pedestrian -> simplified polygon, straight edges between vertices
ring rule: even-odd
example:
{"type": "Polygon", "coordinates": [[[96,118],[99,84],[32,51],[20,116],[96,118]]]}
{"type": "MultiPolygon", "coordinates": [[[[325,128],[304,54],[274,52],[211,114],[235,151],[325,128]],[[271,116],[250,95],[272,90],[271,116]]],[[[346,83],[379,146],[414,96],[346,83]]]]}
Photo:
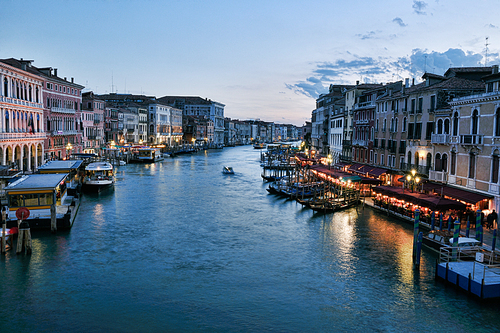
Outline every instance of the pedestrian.
{"type": "Polygon", "coordinates": [[[493,213],[491,213],[487,216],[486,227],[486,228],[491,229],[493,226],[493,213]]]}
{"type": "Polygon", "coordinates": [[[491,228],[495,227],[494,226],[494,224],[496,221],[498,225],[498,216],[495,210],[493,210],[491,214],[490,213],[489,218],[491,215],[491,228]]]}

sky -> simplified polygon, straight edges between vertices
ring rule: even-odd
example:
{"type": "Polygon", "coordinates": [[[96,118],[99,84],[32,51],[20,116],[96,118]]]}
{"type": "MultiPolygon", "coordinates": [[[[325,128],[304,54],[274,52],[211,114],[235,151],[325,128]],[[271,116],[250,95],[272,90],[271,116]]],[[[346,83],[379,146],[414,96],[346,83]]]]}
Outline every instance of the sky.
{"type": "Polygon", "coordinates": [[[225,116],[235,119],[256,119],[300,126],[309,121],[317,96],[328,92],[329,84],[384,83],[413,78],[419,83],[425,71],[441,75],[450,67],[475,66],[489,66],[500,63],[500,23],[498,16],[499,0],[386,0],[382,1],[292,0],[213,1],[171,0],[0,0],[0,58],[33,59],[33,66],[58,68],[58,77],[74,78],[75,82],[98,94],[114,92],[155,96],[199,96],[225,104],[225,116]]]}

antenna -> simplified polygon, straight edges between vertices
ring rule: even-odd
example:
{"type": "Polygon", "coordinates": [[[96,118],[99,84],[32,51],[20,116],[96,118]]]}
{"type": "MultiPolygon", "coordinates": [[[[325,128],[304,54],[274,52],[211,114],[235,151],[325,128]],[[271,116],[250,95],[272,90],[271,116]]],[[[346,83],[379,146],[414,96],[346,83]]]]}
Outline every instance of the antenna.
{"type": "Polygon", "coordinates": [[[425,55],[424,69],[424,73],[426,73],[426,65],[427,55],[425,55]]]}
{"type": "Polygon", "coordinates": [[[114,91],[114,87],[113,76],[113,70],[112,72],[112,78],[111,93],[115,92],[114,91]]]}
{"type": "Polygon", "coordinates": [[[486,37],[485,46],[485,67],[487,67],[488,61],[488,44],[489,46],[488,41],[489,37],[486,37]]]}

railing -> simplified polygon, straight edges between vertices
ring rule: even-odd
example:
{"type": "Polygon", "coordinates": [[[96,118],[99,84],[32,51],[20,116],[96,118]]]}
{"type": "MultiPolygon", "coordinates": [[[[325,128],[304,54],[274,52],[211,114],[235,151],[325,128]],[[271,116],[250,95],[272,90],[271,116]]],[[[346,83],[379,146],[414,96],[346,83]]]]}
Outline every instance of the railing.
{"type": "Polygon", "coordinates": [[[401,168],[402,171],[407,171],[416,170],[418,174],[427,175],[429,174],[429,170],[433,167],[431,166],[426,166],[411,164],[406,163],[402,163],[400,168],[401,168]]]}
{"type": "Polygon", "coordinates": [[[9,103],[20,105],[33,107],[38,108],[43,108],[43,105],[40,103],[38,103],[22,100],[10,97],[2,96],[0,96],[0,102],[4,102],[9,103]]]}
{"type": "Polygon", "coordinates": [[[62,113],[71,114],[75,114],[76,110],[67,108],[55,107],[51,107],[50,110],[51,112],[62,113]]]}
{"type": "Polygon", "coordinates": [[[368,142],[367,140],[355,139],[353,141],[353,145],[357,145],[361,146],[366,147],[368,146],[368,142]]]}
{"type": "Polygon", "coordinates": [[[479,135],[475,134],[476,135],[471,134],[469,135],[460,135],[460,143],[463,145],[482,145],[483,143],[483,135],[479,135]]]}
{"type": "Polygon", "coordinates": [[[431,180],[441,182],[446,182],[447,180],[447,172],[441,171],[439,171],[429,170],[429,180],[431,180]]]}
{"type": "Polygon", "coordinates": [[[375,103],[373,101],[370,101],[366,102],[356,103],[354,107],[355,109],[358,108],[371,107],[375,107],[375,103]]]}
{"type": "Polygon", "coordinates": [[[59,136],[70,135],[74,135],[78,134],[78,131],[76,130],[55,130],[50,132],[50,134],[53,136],[59,136]]]}
{"type": "Polygon", "coordinates": [[[41,132],[37,133],[36,132],[34,133],[0,133],[0,140],[4,140],[23,139],[44,139],[47,137],[46,136],[45,132],[41,132]]]}
{"type": "Polygon", "coordinates": [[[450,135],[448,134],[432,134],[431,137],[431,143],[434,144],[449,144],[450,142],[450,135]]]}
{"type": "Polygon", "coordinates": [[[356,123],[359,124],[368,124],[369,122],[369,120],[367,119],[360,119],[356,120],[356,123]]]}

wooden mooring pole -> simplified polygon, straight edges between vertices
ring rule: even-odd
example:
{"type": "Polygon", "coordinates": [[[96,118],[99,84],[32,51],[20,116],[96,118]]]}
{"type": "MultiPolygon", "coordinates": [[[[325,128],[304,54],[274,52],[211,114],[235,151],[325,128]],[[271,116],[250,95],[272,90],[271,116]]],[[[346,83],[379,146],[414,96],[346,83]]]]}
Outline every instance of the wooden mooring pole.
{"type": "Polygon", "coordinates": [[[31,236],[30,229],[28,222],[20,220],[18,220],[19,229],[19,233],[18,237],[16,254],[18,254],[24,251],[27,253],[25,254],[31,254],[32,248],[31,236]]]}

